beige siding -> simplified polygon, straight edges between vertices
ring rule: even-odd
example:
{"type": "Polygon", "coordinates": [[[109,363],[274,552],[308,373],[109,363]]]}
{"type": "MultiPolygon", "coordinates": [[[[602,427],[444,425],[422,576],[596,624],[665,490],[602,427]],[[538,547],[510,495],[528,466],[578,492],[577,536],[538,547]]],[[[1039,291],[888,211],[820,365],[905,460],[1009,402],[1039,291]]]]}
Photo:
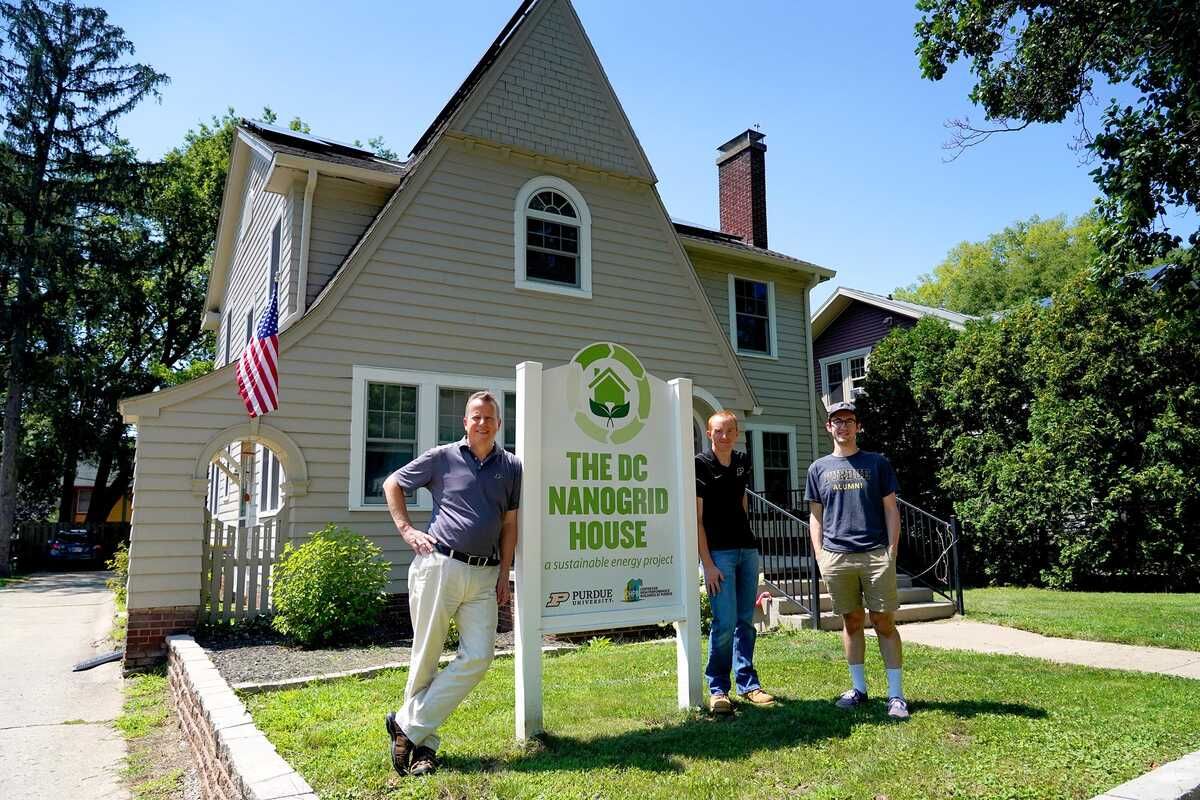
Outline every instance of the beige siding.
{"type": "MultiPolygon", "coordinates": [[[[728,405],[736,395],[738,383],[701,293],[651,189],[625,182],[601,181],[563,174],[587,200],[593,222],[593,298],[586,300],[515,289],[513,259],[513,203],[519,187],[539,173],[526,163],[451,148],[344,295],[322,301],[337,304],[317,326],[294,331],[304,337],[292,345],[286,332],[280,366],[282,406],[264,422],[289,434],[303,453],[309,478],[306,495],[288,501],[286,530],[296,537],[333,521],[372,537],[394,565],[389,591],[404,591],[411,552],[399,538],[385,510],[349,511],[351,398],[353,365],[512,378],[515,364],[532,359],[550,366],[566,362],[577,349],[595,340],[613,340],[633,348],[652,372],[666,378],[687,376],[728,405]]],[[[203,498],[190,493],[190,473],[208,441],[220,430],[246,420],[230,369],[201,395],[163,409],[159,416],[139,421],[138,475],[181,475],[179,481],[156,479],[167,501],[140,493],[133,540],[147,557],[137,569],[182,596],[198,585],[198,562],[151,554],[173,542],[198,539],[203,498]]],[[[131,602],[137,608],[165,598],[169,590],[148,590],[141,583],[131,602]]]]}
{"type": "MultiPolygon", "coordinates": [[[[240,222],[224,299],[221,308],[221,320],[217,341],[217,364],[225,365],[226,328],[231,325],[229,361],[236,361],[246,342],[246,312],[253,310],[255,327],[266,303],[268,288],[267,277],[270,254],[271,233],[275,224],[285,212],[286,198],[282,195],[265,192],[263,187],[270,165],[270,161],[256,151],[252,151],[243,199],[250,206],[240,222]]],[[[285,223],[283,239],[287,239],[285,223]]]]}
{"type": "Polygon", "coordinates": [[[472,135],[620,173],[648,177],[625,126],[625,122],[614,103],[584,36],[564,3],[554,2],[532,23],[536,24],[471,117],[462,123],[462,129],[472,135]]]}
{"type": "MultiPolygon", "coordinates": [[[[309,269],[306,304],[310,304],[336,271],[391,194],[391,189],[328,176],[320,176],[313,196],[309,253],[309,269]]],[[[302,223],[303,186],[301,182],[299,195],[301,211],[297,221],[302,223]]]]}
{"type": "MultiPolygon", "coordinates": [[[[777,359],[742,356],[738,358],[763,410],[762,414],[747,421],[754,424],[795,426],[798,478],[801,488],[804,473],[812,459],[812,398],[808,389],[809,373],[811,369],[806,338],[809,297],[806,277],[787,272],[762,269],[740,263],[723,263],[711,256],[693,254],[692,259],[697,273],[727,337],[730,327],[728,277],[731,273],[745,278],[773,282],[775,297],[777,359]]],[[[825,444],[818,441],[818,451],[825,444]]]]}

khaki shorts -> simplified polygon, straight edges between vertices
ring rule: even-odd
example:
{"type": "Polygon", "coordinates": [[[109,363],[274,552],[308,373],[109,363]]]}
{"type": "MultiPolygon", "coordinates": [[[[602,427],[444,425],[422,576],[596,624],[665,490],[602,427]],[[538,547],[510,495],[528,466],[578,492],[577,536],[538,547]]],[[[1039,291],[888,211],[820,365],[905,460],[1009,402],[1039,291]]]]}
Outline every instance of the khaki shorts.
{"type": "Polygon", "coordinates": [[[893,612],[899,607],[895,564],[886,546],[869,552],[845,553],[823,550],[818,560],[822,576],[825,580],[832,600],[833,611],[842,616],[865,608],[876,613],[893,612]]]}

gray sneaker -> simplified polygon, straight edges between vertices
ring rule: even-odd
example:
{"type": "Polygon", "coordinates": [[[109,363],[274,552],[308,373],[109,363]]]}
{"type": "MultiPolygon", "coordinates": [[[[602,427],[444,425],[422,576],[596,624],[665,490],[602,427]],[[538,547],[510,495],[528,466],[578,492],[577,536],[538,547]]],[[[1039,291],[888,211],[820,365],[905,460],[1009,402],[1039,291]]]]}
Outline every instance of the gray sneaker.
{"type": "Polygon", "coordinates": [[[888,716],[895,719],[908,719],[910,716],[906,700],[901,697],[890,697],[887,702],[888,716]]]}
{"type": "Polygon", "coordinates": [[[864,692],[853,688],[843,693],[835,702],[836,706],[843,709],[850,709],[855,708],[867,702],[869,696],[864,692]]]}

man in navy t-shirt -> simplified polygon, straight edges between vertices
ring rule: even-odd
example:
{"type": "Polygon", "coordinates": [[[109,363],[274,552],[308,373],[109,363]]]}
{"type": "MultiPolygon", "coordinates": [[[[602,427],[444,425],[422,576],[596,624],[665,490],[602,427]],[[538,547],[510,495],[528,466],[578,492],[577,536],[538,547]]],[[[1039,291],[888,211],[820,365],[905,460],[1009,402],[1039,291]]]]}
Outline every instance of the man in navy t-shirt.
{"type": "Polygon", "coordinates": [[[867,701],[864,623],[869,612],[888,675],[888,715],[902,720],[909,716],[902,690],[902,643],[893,618],[898,604],[896,566],[900,529],[896,477],[885,455],[858,450],[856,441],[859,427],[853,403],[835,403],[829,410],[825,427],[833,439],[833,452],[809,465],[805,496],[810,505],[810,530],[812,542],[835,612],[842,616],[844,649],[853,686],[836,701],[840,708],[853,708],[867,701]]]}

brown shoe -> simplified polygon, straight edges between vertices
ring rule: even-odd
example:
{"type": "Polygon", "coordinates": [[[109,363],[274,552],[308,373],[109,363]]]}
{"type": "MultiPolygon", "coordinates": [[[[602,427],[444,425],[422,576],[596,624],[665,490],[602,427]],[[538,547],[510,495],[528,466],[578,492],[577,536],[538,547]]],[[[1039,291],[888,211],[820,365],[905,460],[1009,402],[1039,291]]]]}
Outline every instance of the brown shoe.
{"type": "Polygon", "coordinates": [[[410,770],[409,761],[413,754],[414,746],[395,721],[395,712],[389,712],[385,718],[386,728],[391,741],[390,753],[393,767],[400,776],[408,775],[410,770]]]}
{"type": "Polygon", "coordinates": [[[775,703],[775,698],[771,695],[760,688],[755,688],[741,695],[741,699],[755,706],[773,706],[775,703]]]}
{"type": "Polygon", "coordinates": [[[718,692],[710,695],[709,702],[709,708],[712,713],[722,715],[732,714],[734,710],[731,702],[726,694],[722,692],[718,692]]]}
{"type": "Polygon", "coordinates": [[[419,746],[414,750],[411,764],[409,768],[409,773],[413,776],[419,776],[430,775],[437,771],[438,765],[435,751],[425,746],[419,746]]]}

